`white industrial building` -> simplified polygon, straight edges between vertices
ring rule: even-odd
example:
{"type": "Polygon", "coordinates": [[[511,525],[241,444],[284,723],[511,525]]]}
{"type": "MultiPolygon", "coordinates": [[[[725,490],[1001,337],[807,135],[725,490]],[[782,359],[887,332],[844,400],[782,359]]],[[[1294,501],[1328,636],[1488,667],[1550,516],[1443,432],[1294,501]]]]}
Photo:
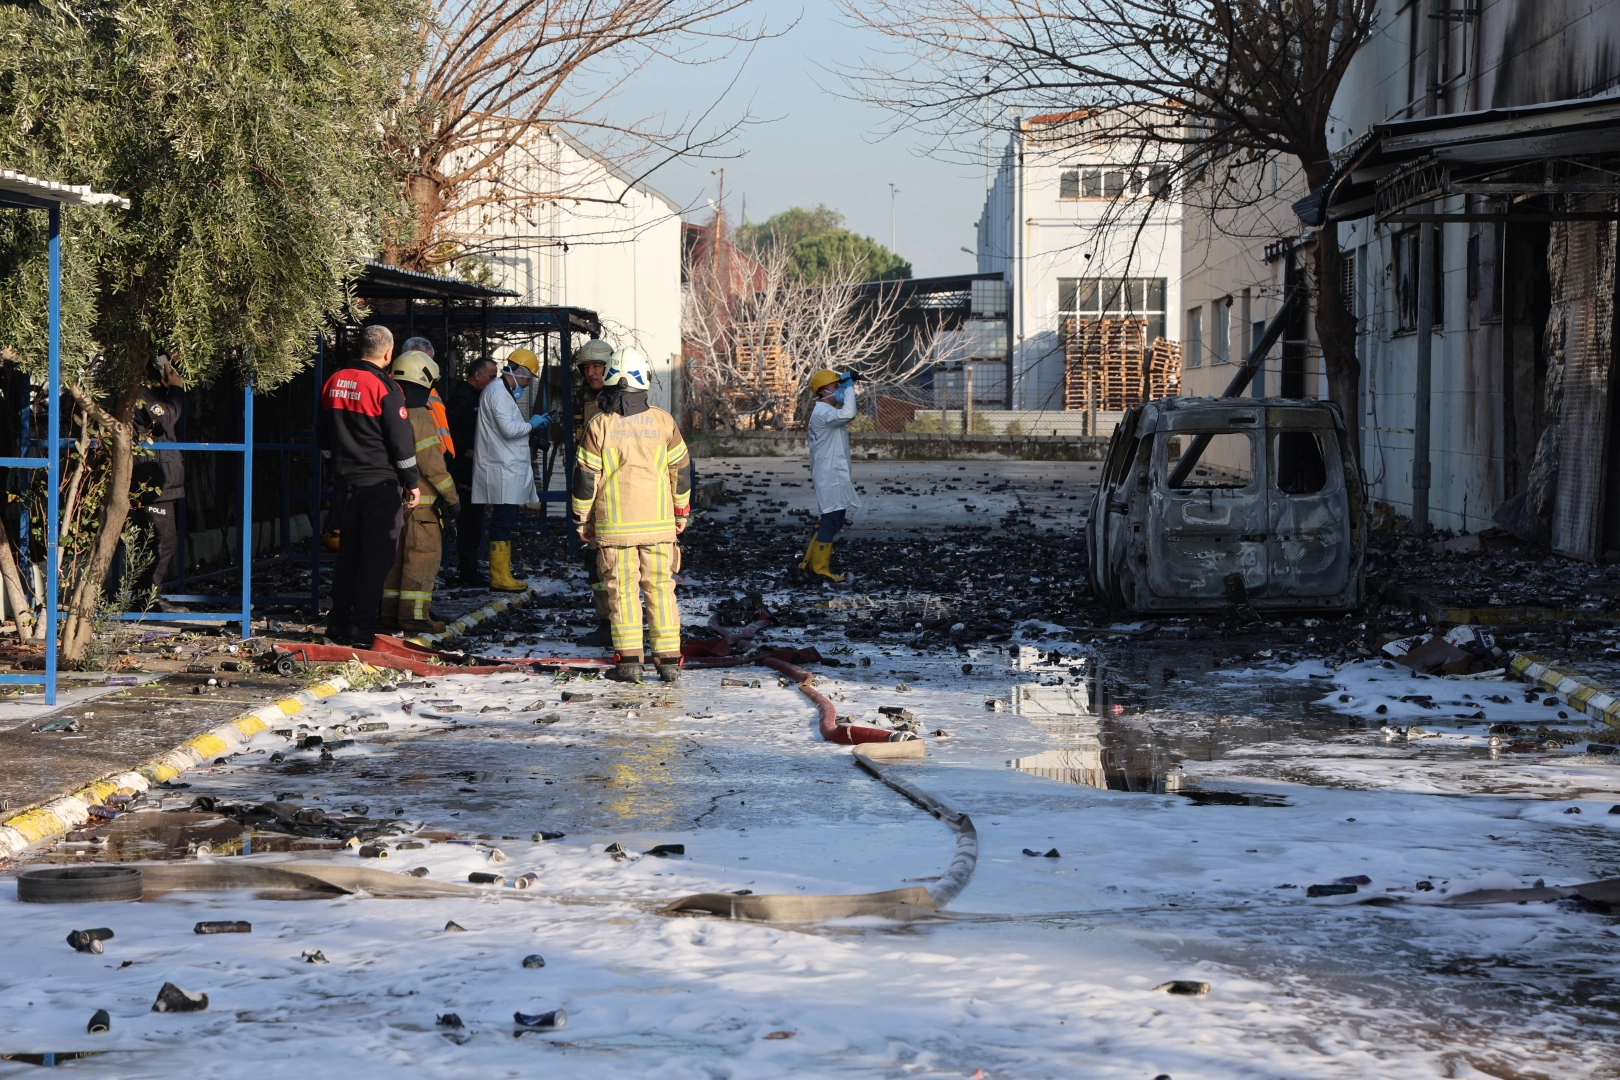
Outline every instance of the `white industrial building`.
{"type": "Polygon", "coordinates": [[[1064,359],[1061,328],[1065,317],[1129,316],[1148,319],[1148,343],[1159,337],[1180,340],[1182,229],[1181,208],[1173,199],[1154,198],[1155,176],[1142,145],[1098,137],[1099,119],[1088,114],[1064,113],[1020,119],[1014,127],[988,190],[977,236],[977,268],[980,273],[1001,272],[1011,291],[1012,388],[1008,405],[1015,410],[1048,411],[1063,409],[1064,359]],[[1121,200],[1139,201],[1140,206],[1126,206],[1121,200]]]}
{"type": "Polygon", "coordinates": [[[537,132],[529,143],[513,149],[498,173],[507,198],[468,212],[455,225],[458,238],[466,252],[486,262],[496,273],[496,283],[519,294],[518,303],[580,307],[595,311],[601,319],[605,337],[616,345],[635,345],[646,354],[652,365],[654,403],[669,409],[675,393],[681,345],[681,208],[657,190],[622,173],[615,165],[572,138],[554,130],[537,132]]]}

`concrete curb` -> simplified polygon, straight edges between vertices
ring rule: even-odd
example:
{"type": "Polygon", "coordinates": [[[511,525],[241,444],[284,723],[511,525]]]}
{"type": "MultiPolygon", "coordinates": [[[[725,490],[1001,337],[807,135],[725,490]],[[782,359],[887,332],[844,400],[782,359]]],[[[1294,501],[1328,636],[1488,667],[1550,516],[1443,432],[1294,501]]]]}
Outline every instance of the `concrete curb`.
{"type": "Polygon", "coordinates": [[[1532,654],[1514,654],[1509,661],[1509,670],[1546,691],[1563,697],[1571,707],[1612,727],[1620,728],[1620,694],[1585,677],[1552,667],[1532,654]]]}
{"type": "Polygon", "coordinates": [[[15,856],[30,846],[62,834],[89,821],[89,808],[116,793],[138,793],[168,780],[196,766],[227,753],[282,720],[348,688],[348,681],[339,675],[314,686],[258,708],[192,738],[164,754],[133,769],[101,778],[78,790],[12,816],[0,824],[0,857],[15,856]]]}
{"type": "Polygon", "coordinates": [[[405,638],[407,642],[431,649],[459,637],[475,626],[525,606],[537,594],[532,584],[526,592],[507,594],[464,614],[448,624],[444,632],[437,634],[426,634],[405,638]]]}

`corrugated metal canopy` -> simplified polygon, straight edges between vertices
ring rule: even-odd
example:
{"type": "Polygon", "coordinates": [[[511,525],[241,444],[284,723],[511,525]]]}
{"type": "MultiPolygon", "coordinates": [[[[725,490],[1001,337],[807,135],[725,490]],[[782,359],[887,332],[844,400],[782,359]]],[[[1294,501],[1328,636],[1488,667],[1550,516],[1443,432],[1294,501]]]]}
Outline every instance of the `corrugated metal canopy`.
{"type": "Polygon", "coordinates": [[[361,274],[351,283],[355,296],[371,299],[422,299],[485,300],[517,296],[515,292],[459,279],[418,272],[376,262],[368,262],[361,274]]]}
{"type": "Polygon", "coordinates": [[[70,185],[33,177],[7,169],[0,169],[0,206],[41,209],[56,205],[90,206],[97,205],[114,205],[124,209],[129,209],[129,200],[115,195],[95,192],[88,185],[70,185]]]}
{"type": "Polygon", "coordinates": [[[1335,173],[1327,183],[1293,205],[1303,223],[1313,226],[1375,214],[1382,219],[1422,201],[1462,194],[1480,194],[1498,198],[1516,195],[1599,193],[1591,181],[1577,182],[1546,167],[1554,161],[1575,166],[1583,159],[1620,153],[1620,97],[1551,102],[1519,107],[1440,115],[1378,125],[1342,151],[1335,173]],[[1515,174],[1510,170],[1537,167],[1515,174]]]}

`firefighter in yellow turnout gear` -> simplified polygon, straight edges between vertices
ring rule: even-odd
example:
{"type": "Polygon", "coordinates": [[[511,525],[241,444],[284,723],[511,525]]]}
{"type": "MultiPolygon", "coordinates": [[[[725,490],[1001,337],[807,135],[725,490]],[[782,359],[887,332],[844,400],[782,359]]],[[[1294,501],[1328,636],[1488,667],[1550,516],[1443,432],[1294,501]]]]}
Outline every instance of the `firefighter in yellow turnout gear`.
{"type": "Polygon", "coordinates": [[[445,626],[431,617],[431,602],[442,555],[441,515],[460,501],[445,460],[436,418],[428,402],[439,373],[436,364],[424,352],[405,352],[394,361],[389,373],[403,391],[414,438],[421,483],[419,505],[406,512],[394,564],[384,582],[380,622],[386,628],[416,633],[439,633],[445,626]]]}
{"type": "Polygon", "coordinates": [[[624,348],[615,353],[604,376],[604,387],[596,399],[597,413],[586,423],[572,483],[571,516],[581,541],[594,541],[598,547],[598,567],[608,600],[611,636],[619,661],[609,677],[621,681],[640,682],[643,662],[643,611],[659,678],[666,683],[678,682],[680,666],[680,620],[672,576],[681,567],[677,537],[685,528],[690,508],[688,451],[672,416],[647,402],[647,363],[638,349],[624,348]]]}

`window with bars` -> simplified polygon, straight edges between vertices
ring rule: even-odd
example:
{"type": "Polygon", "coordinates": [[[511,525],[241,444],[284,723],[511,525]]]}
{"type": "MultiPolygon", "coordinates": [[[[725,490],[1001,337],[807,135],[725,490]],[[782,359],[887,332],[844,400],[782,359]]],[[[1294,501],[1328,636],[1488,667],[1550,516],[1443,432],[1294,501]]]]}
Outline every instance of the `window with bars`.
{"type": "Polygon", "coordinates": [[[1069,318],[1109,318],[1134,317],[1147,319],[1146,344],[1150,347],[1165,331],[1166,278],[1059,278],[1058,283],[1058,308],[1060,336],[1065,332],[1069,318]]]}

